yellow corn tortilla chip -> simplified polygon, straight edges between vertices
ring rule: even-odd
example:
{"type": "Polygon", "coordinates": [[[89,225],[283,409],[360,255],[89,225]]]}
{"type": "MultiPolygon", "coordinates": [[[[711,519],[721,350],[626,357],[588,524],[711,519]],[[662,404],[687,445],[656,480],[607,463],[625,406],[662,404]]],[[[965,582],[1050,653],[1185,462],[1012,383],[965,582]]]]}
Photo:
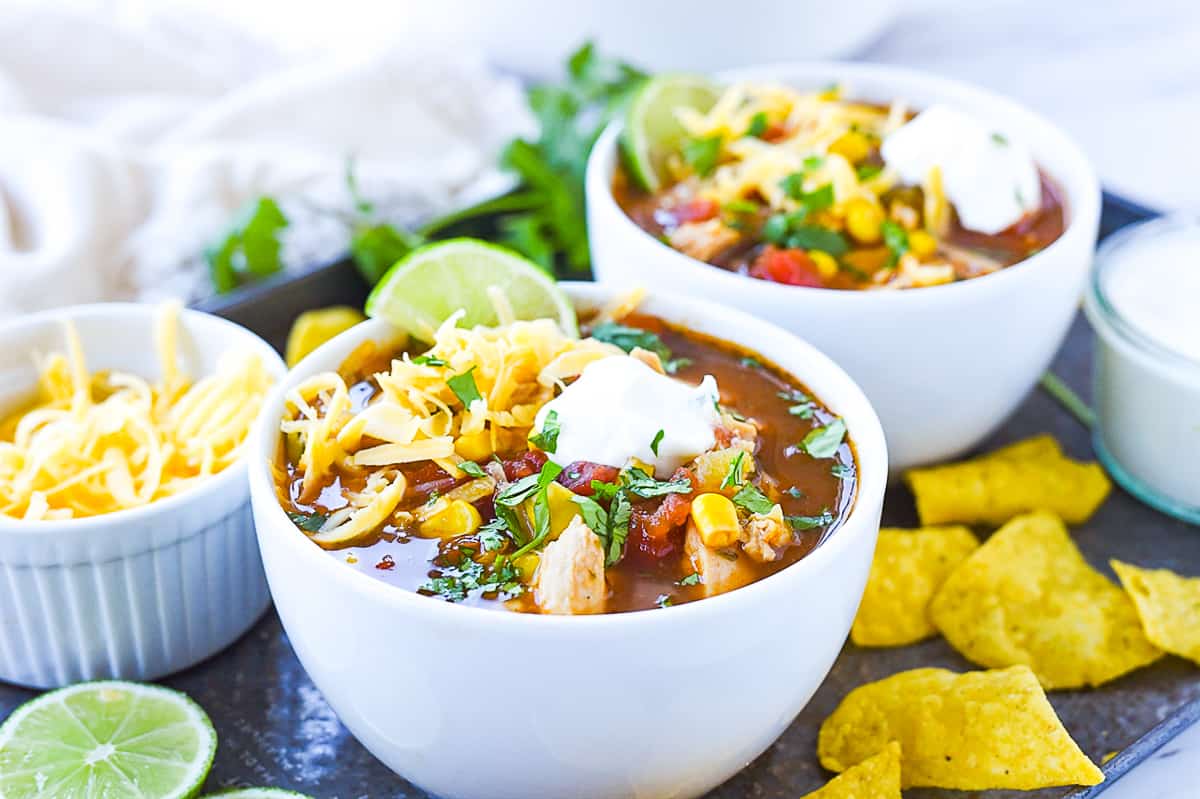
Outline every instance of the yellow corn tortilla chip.
{"type": "Polygon", "coordinates": [[[966,790],[1009,789],[1031,790],[1045,787],[1096,784],[1104,780],[1101,772],[1080,750],[1060,722],[1031,671],[1023,665],[1006,669],[959,674],[945,669],[925,668],[902,672],[852,690],[820,728],[818,743],[819,760],[825,768],[841,772],[860,762],[894,739],[900,743],[902,787],[937,787],[966,790]]]}
{"type": "Polygon", "coordinates": [[[1124,592],[1089,565],[1070,538],[1063,522],[1051,513],[1041,512],[1014,518],[960,564],[945,581],[928,608],[934,624],[953,647],[973,662],[996,669],[1023,663],[1031,668],[1046,689],[1057,689],[1099,685],[1156,660],[1162,654],[1145,636],[1132,601],[1124,592]]]}
{"type": "Polygon", "coordinates": [[[816,791],[805,795],[802,799],[901,799],[901,748],[899,743],[893,741],[886,744],[880,752],[849,768],[816,791]]]}
{"type": "Polygon", "coordinates": [[[1070,524],[1079,524],[1087,520],[1103,502],[1111,488],[1111,483],[1099,464],[1078,462],[1064,456],[1056,440],[1048,435],[1041,435],[1006,447],[974,460],[908,471],[906,479],[914,494],[921,525],[932,525],[952,523],[1002,525],[1015,515],[1041,509],[1052,510],[1070,524]]]}
{"type": "Polygon", "coordinates": [[[1161,649],[1200,664],[1200,578],[1187,578],[1165,569],[1144,569],[1112,559],[1110,563],[1134,603],[1144,631],[1148,639],[1161,649]]]}
{"type": "Polygon", "coordinates": [[[851,640],[858,646],[897,646],[914,643],[937,633],[928,613],[928,604],[946,578],[980,543],[964,525],[911,530],[888,528],[881,529],[865,592],[851,630],[851,640]]]}

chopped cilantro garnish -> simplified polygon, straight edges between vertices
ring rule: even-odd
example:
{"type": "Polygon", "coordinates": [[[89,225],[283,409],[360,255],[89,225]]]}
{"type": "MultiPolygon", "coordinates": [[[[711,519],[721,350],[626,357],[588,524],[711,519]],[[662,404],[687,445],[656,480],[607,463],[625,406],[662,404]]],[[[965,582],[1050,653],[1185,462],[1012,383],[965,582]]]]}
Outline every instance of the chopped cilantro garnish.
{"type": "Polygon", "coordinates": [[[761,368],[761,363],[754,357],[747,356],[740,359],[740,363],[743,367],[750,368],[761,368]]]}
{"type": "Polygon", "coordinates": [[[769,513],[774,506],[773,502],[757,488],[751,484],[745,484],[734,496],[732,500],[735,504],[753,513],[764,514],[769,513]]]}
{"type": "Polygon", "coordinates": [[[626,541],[628,537],[632,506],[628,496],[625,492],[620,492],[613,500],[609,514],[609,531],[606,562],[606,566],[610,566],[618,562],[623,556],[626,541]]]}
{"type": "Polygon", "coordinates": [[[458,464],[458,468],[467,475],[474,477],[485,477],[486,473],[478,464],[472,461],[465,461],[462,463],[458,464]]]}
{"type": "Polygon", "coordinates": [[[908,251],[909,247],[908,235],[904,228],[894,220],[885,220],[881,227],[884,242],[890,253],[887,267],[894,267],[902,255],[908,251]]]}
{"type": "Polygon", "coordinates": [[[599,341],[611,343],[628,353],[638,347],[656,353],[664,363],[670,360],[671,356],[670,351],[659,336],[653,332],[623,325],[613,322],[603,322],[595,327],[591,332],[591,337],[599,341]]]}
{"type": "Polygon", "coordinates": [[[288,226],[288,220],[274,199],[265,196],[252,201],[240,211],[229,229],[225,231],[221,240],[210,245],[204,252],[213,285],[218,293],[228,292],[245,283],[279,272],[282,268],[280,233],[288,226]]]}
{"type": "Polygon", "coordinates": [[[308,532],[318,532],[328,518],[327,514],[319,513],[289,512],[287,514],[293,523],[302,530],[308,532]]]}
{"type": "Polygon", "coordinates": [[[876,164],[863,164],[856,168],[856,174],[859,181],[867,181],[875,177],[882,172],[884,166],[876,164]]]}
{"type": "Polygon", "coordinates": [[[778,392],[777,396],[792,403],[788,410],[789,414],[804,419],[811,418],[817,407],[810,396],[798,390],[791,390],[778,392]]]}
{"type": "Polygon", "coordinates": [[[443,367],[448,365],[448,362],[443,359],[436,356],[426,355],[421,355],[412,358],[412,363],[418,365],[425,365],[433,367],[443,367]]]}
{"type": "Polygon", "coordinates": [[[767,219],[762,228],[761,233],[762,237],[767,241],[776,244],[781,244],[787,235],[789,227],[789,221],[786,214],[774,214],[767,219]]]}
{"type": "Polygon", "coordinates": [[[694,361],[686,356],[665,361],[663,365],[665,371],[669,374],[676,374],[678,370],[691,365],[694,361]]]}
{"type": "Polygon", "coordinates": [[[700,177],[706,177],[712,173],[718,162],[723,138],[718,134],[707,138],[685,140],[681,149],[682,156],[686,164],[700,177]]]}
{"type": "Polygon", "coordinates": [[[991,134],[991,138],[994,143],[1000,146],[1007,146],[1009,142],[1007,138],[1002,134],[998,132],[994,132],[991,134]]]}
{"type": "Polygon", "coordinates": [[[794,498],[799,499],[803,498],[805,494],[802,490],[797,487],[793,486],[785,490],[784,494],[785,493],[794,498]]]}
{"type": "Polygon", "coordinates": [[[831,474],[839,479],[848,479],[854,477],[854,469],[850,465],[838,463],[831,468],[831,474]]]}
{"type": "Polygon", "coordinates": [[[466,409],[473,401],[482,399],[477,387],[473,374],[476,367],[472,366],[465,372],[447,379],[446,384],[466,409]]]}
{"type": "Polygon", "coordinates": [[[755,213],[760,209],[760,205],[750,200],[742,199],[735,199],[722,206],[722,210],[728,213],[735,214],[751,214],[755,213]]]}
{"type": "Polygon", "coordinates": [[[690,494],[693,489],[691,482],[685,478],[668,481],[659,481],[638,468],[634,467],[624,470],[620,476],[621,487],[630,493],[641,498],[652,498],[674,493],[681,494],[690,494]]]}
{"type": "Polygon", "coordinates": [[[829,510],[825,508],[820,515],[814,516],[785,516],[785,519],[792,528],[797,531],[809,530],[828,525],[833,522],[833,517],[829,510]]]}
{"type": "Polygon", "coordinates": [[[498,517],[481,526],[477,533],[477,537],[483,552],[495,552],[503,548],[509,539],[506,524],[498,517]]]}
{"type": "Polygon", "coordinates": [[[655,603],[659,608],[667,608],[674,604],[671,596],[667,594],[661,594],[656,598],[655,603]]]}
{"type": "Polygon", "coordinates": [[[701,584],[701,577],[698,572],[694,572],[677,581],[676,585],[683,587],[697,585],[701,584]]]}
{"type": "Polygon", "coordinates": [[[811,172],[823,166],[825,160],[824,157],[816,155],[812,155],[805,158],[802,163],[802,169],[806,172],[811,172]]]}
{"type": "Polygon", "coordinates": [[[720,486],[721,490],[741,486],[743,483],[742,467],[746,452],[740,450],[730,462],[725,475],[720,486]]]}
{"type": "Polygon", "coordinates": [[[767,116],[765,112],[761,111],[753,115],[744,135],[744,136],[760,138],[767,131],[768,125],[767,116]]]}
{"type": "Polygon", "coordinates": [[[529,437],[529,441],[543,451],[549,453],[555,453],[560,429],[557,412],[553,410],[549,410],[544,420],[540,431],[529,437]]]}
{"type": "Polygon", "coordinates": [[[620,489],[620,483],[610,483],[597,480],[592,480],[590,486],[595,496],[607,501],[613,499],[620,489]]]}
{"type": "Polygon", "coordinates": [[[458,602],[464,600],[473,593],[497,593],[502,600],[518,596],[524,589],[519,571],[509,559],[498,558],[491,569],[467,557],[463,557],[456,565],[437,568],[438,576],[431,579],[418,588],[418,592],[439,597],[448,602],[458,602]]]}
{"type": "MultiPolygon", "coordinates": [[[[526,499],[533,496],[533,535],[530,540],[518,549],[512,556],[515,559],[542,546],[550,532],[550,511],[547,489],[563,469],[549,460],[537,475],[530,475],[534,480],[530,489],[527,485],[523,490],[526,499]]],[[[497,509],[499,516],[499,505],[497,509]]]]}
{"type": "Polygon", "coordinates": [[[841,445],[847,429],[844,422],[840,417],[835,419],[827,425],[816,427],[806,435],[801,444],[801,449],[813,458],[830,458],[834,456],[841,445]]]}
{"type": "Polygon", "coordinates": [[[656,457],[659,453],[659,446],[665,435],[665,430],[661,429],[657,431],[650,444],[650,449],[656,457]]]}
{"type": "Polygon", "coordinates": [[[845,238],[839,233],[831,229],[815,225],[791,226],[789,234],[784,243],[786,247],[792,249],[821,250],[835,257],[839,257],[849,251],[849,246],[845,238]]]}

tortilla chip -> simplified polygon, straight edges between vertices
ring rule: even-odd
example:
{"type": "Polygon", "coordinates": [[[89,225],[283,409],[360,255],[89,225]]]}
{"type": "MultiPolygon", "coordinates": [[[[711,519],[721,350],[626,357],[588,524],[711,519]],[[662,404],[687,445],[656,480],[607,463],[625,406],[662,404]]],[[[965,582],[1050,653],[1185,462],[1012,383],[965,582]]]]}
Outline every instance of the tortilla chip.
{"type": "Polygon", "coordinates": [[[802,799],[901,799],[901,749],[899,743],[892,741],[876,754],[849,768],[816,791],[805,795],[802,799]]]}
{"type": "Polygon", "coordinates": [[[960,526],[913,529],[885,528],[881,530],[865,592],[851,630],[851,639],[858,646],[897,646],[914,643],[937,633],[928,613],[928,604],[946,578],[980,544],[968,528],[960,526]]]}
{"type": "Polygon", "coordinates": [[[1168,652],[1188,659],[1200,665],[1200,578],[1187,578],[1165,569],[1144,569],[1111,559],[1110,563],[1127,592],[1132,598],[1146,636],[1155,645],[1168,652]]]}
{"type": "Polygon", "coordinates": [[[1087,564],[1060,519],[1050,513],[1042,512],[1016,518],[1000,529],[948,577],[929,606],[931,619],[952,646],[973,662],[996,669],[1023,663],[1031,668],[1046,689],[1057,689],[1099,685],[1156,660],[1162,653],[1146,639],[1132,601],[1119,588],[1087,564]]]}
{"type": "Polygon", "coordinates": [[[1041,435],[1001,449],[977,459],[947,465],[909,471],[905,477],[914,494],[921,525],[933,525],[951,523],[1000,525],[1019,514],[1041,509],[1052,510],[1071,524],[1079,524],[1087,520],[1103,502],[1111,488],[1111,483],[1099,464],[1078,462],[1066,457],[1050,435],[1041,435]]]}
{"type": "Polygon", "coordinates": [[[851,691],[819,730],[818,753],[823,767],[840,772],[864,760],[893,739],[901,745],[902,788],[922,786],[969,790],[1006,789],[1034,790],[1043,787],[1098,784],[1104,775],[1080,750],[1060,722],[1031,671],[1023,665],[1006,669],[959,674],[945,669],[925,668],[902,672],[851,691]]]}

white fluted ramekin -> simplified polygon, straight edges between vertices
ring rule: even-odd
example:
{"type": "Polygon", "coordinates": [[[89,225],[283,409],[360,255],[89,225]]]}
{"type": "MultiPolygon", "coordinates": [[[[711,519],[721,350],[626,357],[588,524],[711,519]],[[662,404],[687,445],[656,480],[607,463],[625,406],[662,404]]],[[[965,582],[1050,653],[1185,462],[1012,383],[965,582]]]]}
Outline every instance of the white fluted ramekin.
{"type": "MultiPolygon", "coordinates": [[[[267,608],[269,596],[250,514],[245,462],[240,460],[212,478],[183,493],[140,508],[75,520],[29,522],[0,516],[0,680],[42,689],[101,678],[152,679],[186,668],[218,652],[245,632],[267,608]]],[[[131,304],[104,304],[71,307],[22,317],[0,326],[0,411],[32,395],[37,377],[31,354],[64,351],[63,320],[71,319],[79,333],[89,370],[117,369],[152,379],[160,373],[153,336],[157,307],[131,304]]],[[[256,351],[271,374],[279,378],[287,370],[268,343],[230,321],[186,310],[180,316],[179,347],[180,367],[195,380],[213,371],[221,355],[231,351],[256,351]]]]}
{"type": "Polygon", "coordinates": [[[885,102],[901,98],[919,109],[939,102],[956,106],[1028,146],[1039,164],[1065,193],[1066,230],[1044,250],[996,273],[946,285],[895,291],[849,291],[784,285],[737,274],[694,259],[666,245],[637,226],[617,204],[612,191],[621,123],[610,124],[591,152],[585,183],[592,264],[598,281],[618,285],[640,284],[661,292],[684,292],[741,309],[803,337],[828,355],[859,383],[879,413],[887,439],[893,472],[960,456],[996,430],[1028,394],[1059,348],[1078,309],[1096,241],[1101,195],[1097,177],[1081,149],[1052,123],[1006,98],[958,81],[886,65],[814,62],[755,67],[717,75],[718,80],[759,80],[812,89],[842,81],[855,97],[885,102]]]}

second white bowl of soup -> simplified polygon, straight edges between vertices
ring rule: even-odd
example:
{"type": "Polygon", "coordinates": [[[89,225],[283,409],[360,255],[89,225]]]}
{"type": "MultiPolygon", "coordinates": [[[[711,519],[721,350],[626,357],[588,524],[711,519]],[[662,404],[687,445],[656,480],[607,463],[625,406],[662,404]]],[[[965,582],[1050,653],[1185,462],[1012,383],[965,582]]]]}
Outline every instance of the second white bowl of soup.
{"type": "Polygon", "coordinates": [[[978,444],[1014,410],[1049,364],[1077,310],[1099,224],[1100,190],[1094,172],[1077,146],[1051,123],[1002,97],[957,81],[876,65],[816,63],[757,68],[719,75],[715,85],[780,86],[813,96],[835,83],[847,98],[885,106],[877,126],[894,131],[905,123],[906,112],[940,109],[889,148],[888,136],[858,135],[866,128],[844,117],[846,139],[824,134],[825,110],[796,111],[781,120],[750,115],[738,128],[695,139],[680,161],[681,182],[665,186],[657,206],[629,199],[619,151],[620,122],[608,127],[593,150],[586,179],[592,262],[598,280],[619,285],[634,280],[661,291],[681,291],[727,303],[797,333],[834,358],[860,383],[881,415],[894,471],[950,458],[978,444]],[[745,170],[712,163],[705,144],[717,140],[736,153],[745,170]],[[929,167],[938,165],[941,203],[930,206],[929,167]],[[780,181],[771,159],[793,163],[795,171],[780,181]],[[862,216],[873,217],[863,244],[854,237],[862,216]],[[988,253],[988,247],[1014,242],[1025,249],[988,253]],[[687,175],[692,168],[712,171],[703,182],[687,175]],[[954,164],[942,163],[944,151],[959,148],[954,164]],[[940,240],[925,231],[939,226],[949,234],[940,240]],[[991,180],[1001,189],[980,193],[991,180]],[[897,103],[888,123],[887,105],[897,103]],[[766,178],[746,174],[760,168],[766,178]]]}
{"type": "MultiPolygon", "coordinates": [[[[888,470],[883,435],[872,408],[854,382],[826,357],[790,334],[744,314],[697,300],[653,295],[597,343],[573,344],[540,328],[474,339],[493,356],[467,364],[458,345],[471,331],[442,330],[433,349],[411,348],[394,363],[396,330],[380,319],[364,323],[334,339],[300,364],[268,403],[255,435],[251,488],[259,540],[275,603],[299,659],[341,719],[366,747],[397,773],[437,796],[525,799],[530,796],[699,796],[750,763],[782,733],[823,680],[847,636],[870,565],[888,470]],[[419,446],[433,448],[448,429],[455,447],[430,462],[342,468],[306,487],[303,474],[316,462],[284,438],[297,430],[314,437],[329,407],[345,423],[328,439],[345,445],[335,462],[365,464],[393,458],[403,450],[380,450],[380,436],[407,436],[407,409],[430,398],[446,406],[419,446]],[[535,536],[543,497],[554,527],[564,486],[576,504],[607,503],[609,523],[586,511],[539,548],[530,574],[506,523],[487,519],[523,481],[531,487],[532,512],[518,525],[535,536]],[[355,517],[339,496],[381,491],[404,484],[396,509],[372,519],[369,535],[335,543],[355,517]],[[623,394],[632,381],[677,409],[658,431],[637,432],[657,405],[623,394]],[[489,479],[493,493],[468,499],[483,519],[460,507],[454,532],[445,529],[441,503],[462,501],[464,488],[489,479]],[[596,548],[596,563],[555,560],[582,535],[596,548]],[[587,418],[575,413],[588,386],[625,410],[621,425],[605,403],[592,403],[587,418]],[[621,496],[633,503],[624,544],[613,545],[621,496]],[[473,437],[472,416],[488,412],[489,443],[473,437]],[[497,373],[525,370],[512,401],[497,373]],[[580,461],[618,457],[622,437],[633,456],[618,467],[580,461]],[[699,464],[715,452],[734,455],[717,474],[699,464]],[[762,538],[773,518],[787,522],[787,540],[762,538]],[[737,508],[728,537],[719,539],[724,501],[737,508]],[[554,579],[565,572],[581,590],[557,596],[554,579]],[[502,567],[497,551],[516,567],[503,580],[487,583],[502,567]],[[539,342],[513,361],[513,342],[539,342]],[[373,434],[356,442],[362,412],[373,434]],[[549,468],[554,484],[534,485],[549,468]],[[348,409],[338,382],[347,383],[348,409]]],[[[595,311],[617,293],[592,284],[566,284],[577,309],[595,311]]]]}

